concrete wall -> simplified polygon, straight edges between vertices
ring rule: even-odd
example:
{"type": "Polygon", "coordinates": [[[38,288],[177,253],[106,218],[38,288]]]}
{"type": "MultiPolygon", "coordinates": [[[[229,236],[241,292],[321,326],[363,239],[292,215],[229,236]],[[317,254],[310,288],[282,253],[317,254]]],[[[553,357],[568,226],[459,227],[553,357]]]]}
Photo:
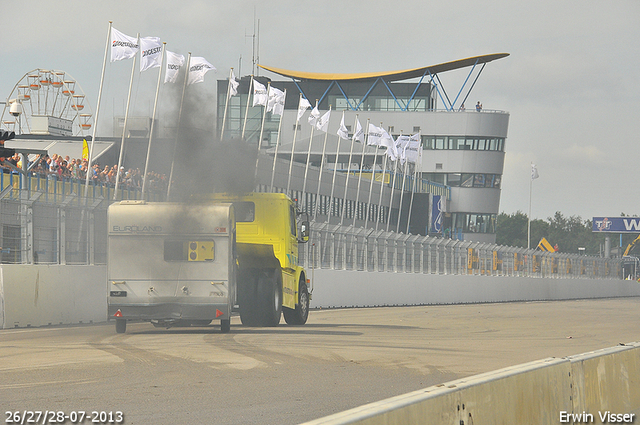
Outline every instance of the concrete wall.
{"type": "Polygon", "coordinates": [[[363,406],[306,423],[306,425],[336,425],[349,424],[372,425],[410,424],[499,424],[610,423],[600,419],[609,412],[617,415],[614,422],[636,422],[640,411],[640,342],[626,345],[561,359],[550,358],[446,383],[363,406]],[[583,415],[578,418],[567,415],[583,415]]]}
{"type": "Polygon", "coordinates": [[[106,266],[36,265],[10,265],[2,264],[0,268],[0,329],[6,328],[99,322],[103,322],[107,320],[106,291],[106,266]]]}
{"type": "Polygon", "coordinates": [[[390,306],[395,305],[447,304],[468,303],[576,299],[640,296],[640,284],[634,281],[611,279],[572,279],[538,278],[468,275],[448,275],[349,271],[319,269],[310,271],[313,288],[311,307],[390,306]]]}
{"type": "MultiPolygon", "coordinates": [[[[310,271],[313,289],[311,307],[355,307],[521,301],[574,299],[640,296],[640,284],[634,281],[607,279],[570,279],[447,275],[350,271],[319,269],[310,271]]],[[[14,265],[2,264],[0,268],[0,328],[6,328],[63,324],[102,322],[107,320],[106,299],[106,266],[34,265],[14,265]]]]}

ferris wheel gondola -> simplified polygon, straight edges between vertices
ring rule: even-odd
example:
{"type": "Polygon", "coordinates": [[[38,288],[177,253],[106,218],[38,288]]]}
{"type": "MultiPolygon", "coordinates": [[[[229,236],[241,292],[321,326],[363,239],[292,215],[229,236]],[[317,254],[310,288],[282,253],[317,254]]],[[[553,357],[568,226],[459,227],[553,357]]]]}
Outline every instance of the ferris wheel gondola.
{"type": "Polygon", "coordinates": [[[0,115],[2,126],[19,134],[50,134],[74,136],[86,136],[93,125],[93,114],[82,89],[75,79],[66,72],[40,69],[35,69],[25,74],[14,87],[0,115]],[[18,104],[21,112],[16,114],[11,112],[12,107],[17,108],[18,104]]]}

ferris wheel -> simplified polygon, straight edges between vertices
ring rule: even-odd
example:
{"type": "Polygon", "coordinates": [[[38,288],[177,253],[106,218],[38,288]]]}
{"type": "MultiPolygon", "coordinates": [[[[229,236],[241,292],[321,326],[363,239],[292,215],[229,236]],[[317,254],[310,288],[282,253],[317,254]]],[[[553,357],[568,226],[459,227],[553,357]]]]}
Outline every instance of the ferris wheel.
{"type": "Polygon", "coordinates": [[[94,121],[91,109],[85,99],[85,95],[81,87],[72,76],[63,71],[36,69],[25,74],[14,87],[0,115],[0,120],[2,127],[20,134],[35,134],[42,135],[46,134],[66,136],[85,136],[91,128],[94,121]]]}

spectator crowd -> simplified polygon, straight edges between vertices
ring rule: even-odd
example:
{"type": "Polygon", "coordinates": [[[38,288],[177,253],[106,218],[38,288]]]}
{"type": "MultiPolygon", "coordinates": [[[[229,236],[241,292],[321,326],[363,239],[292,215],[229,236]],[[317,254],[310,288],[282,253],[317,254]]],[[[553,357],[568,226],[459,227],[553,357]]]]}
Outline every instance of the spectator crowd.
{"type": "MultiPolygon", "coordinates": [[[[86,180],[88,161],[84,159],[72,159],[68,156],[63,157],[55,153],[51,155],[39,155],[33,162],[29,162],[28,167],[30,175],[64,181],[86,180]]],[[[98,162],[91,166],[90,179],[94,184],[115,187],[116,177],[120,179],[118,184],[119,188],[141,189],[143,184],[143,172],[138,168],[130,168],[126,170],[121,165],[119,174],[117,165],[102,167],[98,162]]],[[[149,190],[167,191],[168,180],[165,174],[149,172],[147,181],[149,190]]],[[[7,165],[7,163],[19,169],[22,169],[21,156],[17,153],[10,158],[0,158],[2,171],[8,173],[12,171],[12,167],[7,165]]]]}

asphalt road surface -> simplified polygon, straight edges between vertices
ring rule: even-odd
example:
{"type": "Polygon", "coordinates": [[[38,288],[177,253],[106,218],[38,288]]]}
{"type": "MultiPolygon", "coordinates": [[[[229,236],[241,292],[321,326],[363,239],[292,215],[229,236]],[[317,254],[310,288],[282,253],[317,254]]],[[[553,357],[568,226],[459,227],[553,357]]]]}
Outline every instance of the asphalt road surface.
{"type": "Polygon", "coordinates": [[[69,415],[86,412],[85,424],[110,418],[107,412],[122,412],[125,424],[296,424],[371,402],[456,379],[548,357],[562,357],[640,340],[640,298],[598,300],[384,308],[312,310],[307,325],[299,327],[253,328],[241,326],[237,317],[232,320],[231,333],[221,334],[219,327],[158,329],[147,323],[129,324],[126,334],[115,334],[114,324],[0,330],[0,406],[5,424],[16,418],[5,412],[59,411],[69,415]]]}

